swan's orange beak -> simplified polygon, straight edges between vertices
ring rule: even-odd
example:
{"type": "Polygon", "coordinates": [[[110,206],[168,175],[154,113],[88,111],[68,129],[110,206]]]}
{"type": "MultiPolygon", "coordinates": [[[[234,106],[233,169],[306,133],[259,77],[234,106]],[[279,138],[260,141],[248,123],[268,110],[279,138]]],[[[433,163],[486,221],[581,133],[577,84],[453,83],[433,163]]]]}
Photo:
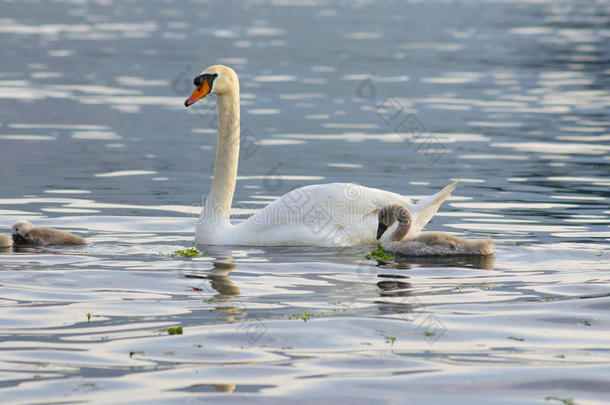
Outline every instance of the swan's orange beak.
{"type": "Polygon", "coordinates": [[[211,90],[210,84],[209,84],[207,80],[201,80],[201,84],[197,87],[190,97],[186,100],[185,101],[185,107],[188,107],[207,95],[211,90]]]}

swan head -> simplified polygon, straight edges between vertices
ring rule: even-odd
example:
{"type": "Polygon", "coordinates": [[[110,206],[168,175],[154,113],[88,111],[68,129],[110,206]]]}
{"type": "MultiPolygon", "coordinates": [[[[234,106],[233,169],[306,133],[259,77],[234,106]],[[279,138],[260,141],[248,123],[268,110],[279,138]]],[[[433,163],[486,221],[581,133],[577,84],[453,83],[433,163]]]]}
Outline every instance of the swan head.
{"type": "Polygon", "coordinates": [[[235,89],[239,89],[239,84],[237,75],[234,70],[229,67],[222,65],[213,65],[203,70],[201,74],[194,78],[194,84],[196,88],[190,97],[185,102],[185,106],[187,107],[193,104],[210,93],[218,95],[217,96],[233,92],[235,92],[235,89]]]}
{"type": "Polygon", "coordinates": [[[386,205],[380,208],[378,214],[378,218],[377,239],[379,240],[390,226],[392,226],[398,220],[400,228],[398,230],[403,236],[407,233],[411,223],[411,216],[408,210],[403,206],[396,204],[389,204],[391,205],[386,205]]]}
{"type": "Polygon", "coordinates": [[[14,242],[18,242],[21,240],[27,239],[26,236],[33,228],[33,226],[30,222],[26,221],[20,221],[12,225],[12,235],[14,242]]]}

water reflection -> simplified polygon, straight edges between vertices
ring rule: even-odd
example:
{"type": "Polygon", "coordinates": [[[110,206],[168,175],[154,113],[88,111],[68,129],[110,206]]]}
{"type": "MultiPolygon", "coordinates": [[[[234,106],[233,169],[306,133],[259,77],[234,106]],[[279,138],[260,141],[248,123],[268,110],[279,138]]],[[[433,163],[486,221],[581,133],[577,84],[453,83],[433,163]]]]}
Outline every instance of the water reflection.
{"type": "MultiPolygon", "coordinates": [[[[194,291],[201,292],[203,296],[208,296],[212,289],[218,293],[213,296],[218,301],[231,301],[241,294],[239,287],[229,279],[230,272],[236,268],[238,264],[222,261],[224,262],[213,262],[213,269],[205,271],[206,275],[188,273],[183,275],[185,278],[205,281],[209,281],[209,287],[207,283],[202,283],[195,287],[191,287],[194,291]]],[[[224,309],[228,307],[220,307],[224,309]]],[[[224,260],[228,260],[226,257],[224,260]]]]}
{"type": "Polygon", "coordinates": [[[213,386],[216,392],[222,392],[231,393],[235,390],[236,386],[235,384],[213,384],[213,386]]]}
{"type": "MultiPolygon", "coordinates": [[[[412,295],[411,290],[412,284],[409,282],[400,281],[395,279],[401,276],[392,275],[390,280],[385,280],[375,283],[380,290],[380,297],[391,296],[408,296],[412,295]]],[[[381,277],[388,278],[388,276],[380,275],[378,276],[381,277]]],[[[405,279],[408,277],[404,277],[405,279]]]]}
{"type": "MultiPolygon", "coordinates": [[[[466,255],[444,256],[415,256],[411,257],[407,256],[396,255],[390,264],[390,268],[402,269],[406,270],[419,267],[469,268],[489,270],[493,270],[494,266],[494,255],[466,255]]],[[[383,266],[388,265],[388,262],[377,262],[383,266]]]]}
{"type": "Polygon", "coordinates": [[[210,272],[214,273],[208,276],[208,278],[211,282],[211,287],[219,292],[218,298],[223,301],[228,301],[241,294],[239,287],[229,279],[229,273],[237,267],[237,265],[233,263],[214,262],[214,269],[210,272]]]}

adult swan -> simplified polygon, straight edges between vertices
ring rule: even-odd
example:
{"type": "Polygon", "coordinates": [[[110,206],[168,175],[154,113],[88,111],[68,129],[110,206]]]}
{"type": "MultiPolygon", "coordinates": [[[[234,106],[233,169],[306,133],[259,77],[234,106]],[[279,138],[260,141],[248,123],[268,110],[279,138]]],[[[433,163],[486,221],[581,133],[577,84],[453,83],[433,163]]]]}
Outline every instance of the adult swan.
{"type": "Polygon", "coordinates": [[[416,235],[434,215],[443,201],[447,199],[457,183],[451,184],[439,192],[414,204],[409,198],[395,193],[348,183],[335,183],[306,186],[290,191],[247,219],[237,224],[230,224],[230,212],[236,181],[240,140],[240,119],[239,84],[237,75],[231,68],[221,65],[215,65],[206,69],[194,79],[195,91],[184,103],[188,107],[211,92],[216,95],[218,120],[218,144],[211,188],[202,208],[201,217],[197,223],[195,240],[196,244],[235,245],[272,245],[297,246],[302,245],[349,246],[376,243],[377,215],[379,208],[388,204],[399,204],[408,208],[413,218],[410,234],[416,235]]]}

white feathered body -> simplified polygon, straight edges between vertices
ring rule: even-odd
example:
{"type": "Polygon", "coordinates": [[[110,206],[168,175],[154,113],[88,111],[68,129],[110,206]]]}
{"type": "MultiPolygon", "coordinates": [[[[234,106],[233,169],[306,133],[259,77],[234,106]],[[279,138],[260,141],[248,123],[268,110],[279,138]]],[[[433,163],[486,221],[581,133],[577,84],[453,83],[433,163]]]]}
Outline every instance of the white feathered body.
{"type": "Polygon", "coordinates": [[[416,235],[436,212],[443,201],[448,198],[456,183],[451,184],[436,194],[423,200],[417,204],[407,197],[395,193],[350,183],[331,183],[301,187],[287,193],[239,224],[213,224],[206,218],[202,217],[197,227],[196,244],[272,245],[293,246],[356,246],[376,243],[377,210],[385,204],[400,204],[411,211],[416,225],[409,233],[416,235]]]}

